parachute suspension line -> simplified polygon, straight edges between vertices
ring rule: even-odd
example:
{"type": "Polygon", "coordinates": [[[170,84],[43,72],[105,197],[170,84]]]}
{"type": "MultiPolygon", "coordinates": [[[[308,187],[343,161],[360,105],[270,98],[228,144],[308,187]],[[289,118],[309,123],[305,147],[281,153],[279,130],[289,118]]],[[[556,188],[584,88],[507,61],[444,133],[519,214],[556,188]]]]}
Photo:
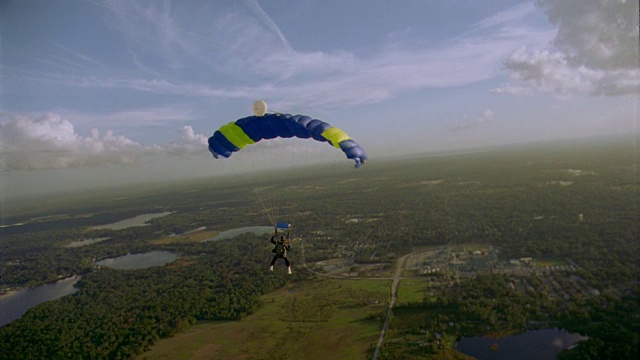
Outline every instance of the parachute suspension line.
{"type": "Polygon", "coordinates": [[[256,204],[257,202],[259,212],[268,219],[269,223],[273,223],[273,217],[269,210],[269,201],[261,190],[265,188],[258,171],[256,156],[258,156],[250,151],[248,152],[240,152],[234,155],[242,166],[241,165],[243,171],[242,176],[246,180],[247,185],[250,189],[251,196],[256,204]]]}
{"type": "Polygon", "coordinates": [[[269,208],[271,216],[271,223],[274,224],[278,221],[281,221],[280,217],[282,216],[284,199],[283,198],[283,194],[285,186],[280,178],[280,172],[274,172],[272,164],[274,160],[269,150],[265,151],[261,151],[260,154],[262,158],[261,163],[264,164],[269,164],[269,168],[265,170],[266,184],[264,193],[268,200],[266,204],[269,208]]]}
{"type": "Polygon", "coordinates": [[[249,159],[252,169],[249,173],[253,180],[253,190],[258,201],[262,209],[261,208],[263,214],[268,220],[270,224],[274,224],[276,220],[275,206],[272,194],[274,190],[272,184],[268,183],[267,174],[264,173],[264,169],[259,169],[259,164],[264,164],[264,152],[259,151],[259,152],[250,154],[249,159]],[[262,161],[257,161],[259,156],[261,157],[262,161]]]}
{"type": "Polygon", "coordinates": [[[275,220],[268,210],[267,206],[264,199],[263,198],[260,194],[259,190],[256,188],[254,188],[254,193],[258,199],[259,202],[262,208],[262,212],[268,219],[270,224],[273,224],[275,220]]]}
{"type": "Polygon", "coordinates": [[[297,179],[299,174],[297,173],[298,169],[294,168],[301,165],[299,164],[306,160],[300,157],[295,148],[299,140],[295,139],[290,139],[285,142],[286,146],[283,156],[286,156],[286,163],[289,164],[289,168],[285,168],[284,173],[283,171],[284,177],[282,180],[283,184],[282,192],[283,196],[281,208],[283,212],[280,220],[285,221],[291,225],[294,229],[287,229],[287,237],[291,245],[293,245],[293,238],[291,235],[291,230],[295,230],[296,226],[298,226],[296,219],[298,203],[298,195],[300,183],[297,179]],[[291,176],[291,174],[295,174],[295,176],[291,176]]]}

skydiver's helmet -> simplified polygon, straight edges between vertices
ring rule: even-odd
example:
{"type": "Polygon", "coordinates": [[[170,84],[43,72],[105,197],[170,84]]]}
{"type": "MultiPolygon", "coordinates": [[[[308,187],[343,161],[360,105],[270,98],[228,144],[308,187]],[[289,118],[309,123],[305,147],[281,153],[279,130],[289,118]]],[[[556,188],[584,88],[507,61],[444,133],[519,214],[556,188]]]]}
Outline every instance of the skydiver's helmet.
{"type": "Polygon", "coordinates": [[[281,236],[280,239],[281,242],[285,242],[285,240],[284,236],[281,236]]]}

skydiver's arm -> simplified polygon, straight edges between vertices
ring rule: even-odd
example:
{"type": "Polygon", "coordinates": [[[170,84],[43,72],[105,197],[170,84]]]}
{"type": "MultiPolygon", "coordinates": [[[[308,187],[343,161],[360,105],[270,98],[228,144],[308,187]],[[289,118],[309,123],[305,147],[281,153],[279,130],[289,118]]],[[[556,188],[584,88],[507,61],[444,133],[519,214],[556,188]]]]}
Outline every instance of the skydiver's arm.
{"type": "Polygon", "coordinates": [[[275,235],[274,234],[271,238],[270,242],[271,240],[271,244],[272,242],[275,246],[276,243],[276,240],[277,236],[275,235]]]}

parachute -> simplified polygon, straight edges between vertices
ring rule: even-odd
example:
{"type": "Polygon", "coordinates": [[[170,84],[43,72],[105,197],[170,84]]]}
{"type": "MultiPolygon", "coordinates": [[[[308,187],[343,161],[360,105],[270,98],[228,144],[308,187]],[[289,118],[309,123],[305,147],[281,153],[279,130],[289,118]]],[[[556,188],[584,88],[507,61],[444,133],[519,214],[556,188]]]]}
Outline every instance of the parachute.
{"type": "Polygon", "coordinates": [[[296,182],[296,177],[288,176],[278,169],[284,163],[292,166],[318,162],[341,156],[337,151],[333,157],[324,151],[300,152],[293,150],[277,155],[278,163],[272,168],[268,161],[275,159],[268,151],[240,151],[246,147],[264,140],[280,138],[297,138],[303,141],[314,140],[307,149],[319,150],[325,146],[314,146],[315,144],[324,142],[342,151],[348,159],[355,161],[355,169],[367,162],[367,155],[363,148],[342,130],[323,121],[306,116],[267,112],[267,104],[263,101],[256,101],[252,108],[254,115],[242,118],[222,126],[208,139],[208,149],[215,158],[229,158],[236,152],[240,152],[234,157],[240,157],[239,166],[246,166],[244,176],[248,177],[250,185],[263,214],[273,226],[276,234],[287,231],[287,236],[296,222],[297,215],[303,213],[298,209],[302,204],[297,201],[297,196],[304,196],[304,185],[296,182]],[[264,171],[266,165],[270,172],[264,171]],[[262,167],[262,172],[258,171],[262,167]]]}
{"type": "Polygon", "coordinates": [[[275,113],[263,114],[266,109],[266,103],[264,109],[260,103],[258,109],[254,109],[254,113],[263,115],[248,116],[222,126],[208,140],[209,150],[215,158],[223,157],[228,158],[234,153],[244,148],[248,145],[264,140],[279,138],[290,138],[295,137],[303,139],[311,139],[322,142],[327,142],[331,145],[342,150],[347,158],[355,161],[355,168],[358,168],[367,161],[367,153],[342,130],[325,122],[308,116],[275,113]]]}

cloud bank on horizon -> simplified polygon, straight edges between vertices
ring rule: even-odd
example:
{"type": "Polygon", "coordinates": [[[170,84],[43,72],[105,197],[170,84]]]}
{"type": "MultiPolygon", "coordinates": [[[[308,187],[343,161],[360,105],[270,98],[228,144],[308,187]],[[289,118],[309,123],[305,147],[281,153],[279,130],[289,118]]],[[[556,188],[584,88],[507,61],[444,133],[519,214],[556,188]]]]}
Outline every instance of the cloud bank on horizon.
{"type": "MultiPolygon", "coordinates": [[[[448,136],[468,136],[468,128],[486,127],[507,121],[508,101],[498,99],[487,105],[485,98],[549,96],[557,101],[594,98],[621,99],[640,95],[638,1],[611,0],[514,2],[507,8],[500,1],[484,7],[482,17],[467,25],[468,10],[463,4],[433,3],[433,10],[421,1],[403,3],[409,12],[434,10],[435,17],[459,17],[461,21],[401,21],[390,15],[389,24],[366,20],[379,15],[383,3],[373,2],[363,7],[356,2],[340,7],[330,2],[302,2],[284,9],[278,2],[246,1],[204,1],[200,3],[110,0],[71,0],[47,2],[24,1],[6,3],[1,29],[3,47],[1,55],[0,166],[5,170],[29,170],[134,163],[142,158],[185,155],[206,152],[206,133],[247,114],[251,101],[261,98],[280,111],[294,112],[300,109],[349,119],[353,135],[370,140],[370,148],[395,146],[378,138],[373,129],[382,127],[385,120],[367,112],[367,107],[396,114],[400,125],[421,124],[424,132],[440,129],[448,136]],[[454,106],[439,106],[441,114],[428,123],[411,112],[411,108],[439,102],[453,89],[470,95],[464,115],[454,106]],[[323,7],[341,8],[347,20],[335,19],[345,39],[317,31],[318,26],[332,27],[313,13],[323,7]],[[41,29],[28,26],[35,21],[45,21],[41,29]],[[357,36],[358,32],[378,36],[357,36]]],[[[622,111],[623,125],[631,122],[622,111]]],[[[614,108],[618,100],[604,100],[614,108]]]]}
{"type": "Polygon", "coordinates": [[[173,142],[163,147],[159,146],[144,146],[122,135],[116,135],[111,131],[101,134],[98,129],[90,129],[88,136],[81,136],[76,132],[73,124],[59,115],[50,112],[34,119],[24,116],[15,116],[0,129],[0,153],[4,155],[2,166],[8,169],[23,170],[29,170],[86,166],[96,166],[108,164],[128,164],[137,162],[142,156],[165,155],[171,156],[191,154],[199,152],[207,145],[207,138],[203,135],[194,133],[193,129],[187,125],[179,129],[179,137],[173,142]]]}

